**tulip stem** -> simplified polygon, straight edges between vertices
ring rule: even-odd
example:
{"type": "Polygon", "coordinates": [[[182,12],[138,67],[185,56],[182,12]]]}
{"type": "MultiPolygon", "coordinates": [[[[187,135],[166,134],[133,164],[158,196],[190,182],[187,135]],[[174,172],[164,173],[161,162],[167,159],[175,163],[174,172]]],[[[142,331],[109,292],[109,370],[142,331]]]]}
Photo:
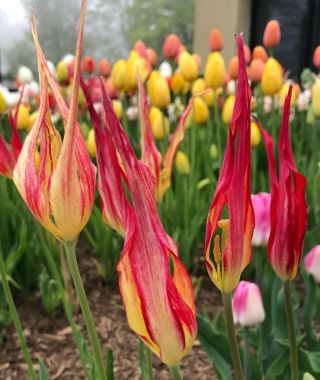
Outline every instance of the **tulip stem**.
{"type": "Polygon", "coordinates": [[[24,357],[28,367],[28,371],[31,379],[36,380],[37,378],[34,370],[32,361],[26,342],[22,327],[15,304],[13,298],[10,288],[6,273],[5,264],[2,256],[2,252],[0,250],[0,280],[3,286],[3,288],[8,305],[10,312],[18,337],[24,357]]]}
{"type": "Polygon", "coordinates": [[[283,286],[285,302],[287,322],[288,328],[288,333],[290,349],[290,358],[291,376],[291,380],[298,380],[298,355],[295,329],[293,317],[291,297],[290,287],[291,283],[290,281],[284,281],[283,286]]]}
{"type": "Polygon", "coordinates": [[[86,325],[89,336],[92,346],[99,376],[100,380],[106,380],[107,378],[105,373],[102,355],[98,338],[95,326],[92,315],[82,282],[76,258],[75,248],[76,242],[74,241],[64,241],[64,245],[69,266],[72,277],[76,290],[79,300],[82,312],[86,325]]]}
{"type": "Polygon", "coordinates": [[[218,161],[220,164],[221,160],[221,151],[222,147],[221,136],[221,129],[219,116],[218,97],[215,91],[214,115],[214,122],[216,130],[216,135],[218,150],[218,161]]]}
{"type": "Polygon", "coordinates": [[[246,380],[250,380],[251,378],[251,370],[250,351],[250,332],[248,327],[244,327],[244,358],[243,356],[244,362],[244,368],[245,378],[246,380]]]}
{"type": "Polygon", "coordinates": [[[175,366],[169,366],[170,372],[173,380],[182,380],[183,378],[180,370],[179,365],[175,366]]]}
{"type": "Polygon", "coordinates": [[[241,363],[237,340],[235,332],[233,316],[231,299],[232,299],[232,292],[222,292],[222,298],[224,306],[225,315],[227,331],[229,339],[229,345],[232,362],[235,378],[237,380],[244,380],[243,368],[241,363]]]}

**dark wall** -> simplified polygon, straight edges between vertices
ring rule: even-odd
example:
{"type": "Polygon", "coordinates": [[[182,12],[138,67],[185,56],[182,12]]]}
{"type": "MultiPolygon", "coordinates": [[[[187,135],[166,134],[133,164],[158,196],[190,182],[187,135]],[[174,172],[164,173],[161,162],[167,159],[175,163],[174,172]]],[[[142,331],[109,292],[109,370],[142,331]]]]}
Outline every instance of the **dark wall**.
{"type": "Polygon", "coordinates": [[[303,68],[312,66],[313,49],[320,44],[320,0],[253,0],[251,40],[251,45],[254,46],[262,43],[263,34],[266,23],[271,19],[275,19],[279,21],[282,33],[281,43],[274,51],[274,55],[282,63],[285,68],[291,72],[291,77],[297,79],[303,68]]]}

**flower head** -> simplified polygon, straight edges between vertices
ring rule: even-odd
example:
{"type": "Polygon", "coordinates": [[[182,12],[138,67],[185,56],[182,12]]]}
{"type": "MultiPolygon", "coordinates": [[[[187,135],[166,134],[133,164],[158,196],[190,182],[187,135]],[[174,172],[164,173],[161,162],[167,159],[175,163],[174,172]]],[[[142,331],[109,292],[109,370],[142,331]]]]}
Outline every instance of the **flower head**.
{"type": "Polygon", "coordinates": [[[320,245],[317,245],[305,256],[304,261],[304,265],[307,272],[312,275],[317,283],[320,283],[320,245]]]}
{"type": "Polygon", "coordinates": [[[259,193],[251,195],[254,212],[255,222],[255,227],[252,240],[252,245],[257,247],[262,246],[266,246],[269,238],[271,225],[270,224],[270,211],[271,197],[270,193],[259,193]]]}

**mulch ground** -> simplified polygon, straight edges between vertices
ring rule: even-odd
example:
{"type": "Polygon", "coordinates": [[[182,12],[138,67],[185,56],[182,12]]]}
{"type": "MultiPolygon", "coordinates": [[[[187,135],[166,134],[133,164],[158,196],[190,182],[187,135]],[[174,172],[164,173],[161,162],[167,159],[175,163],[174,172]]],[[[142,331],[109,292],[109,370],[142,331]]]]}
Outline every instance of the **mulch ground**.
{"type": "MultiPolygon", "coordinates": [[[[102,346],[112,348],[114,356],[114,364],[115,378],[120,380],[125,379],[135,380],[141,378],[138,354],[138,339],[128,327],[117,283],[107,284],[98,278],[95,266],[91,260],[92,256],[88,250],[84,249],[78,256],[80,269],[102,346]]],[[[71,330],[62,311],[58,311],[54,318],[50,318],[43,308],[39,294],[35,294],[19,303],[18,308],[33,361],[37,369],[39,356],[44,360],[51,379],[68,380],[85,379],[72,337],[71,330]]],[[[7,380],[25,380],[29,378],[13,325],[9,324],[4,331],[4,342],[0,349],[0,379],[7,380]]],[[[197,340],[190,353],[181,363],[182,372],[185,380],[199,380],[216,379],[212,366],[197,340]]],[[[199,312],[205,307],[211,315],[221,306],[219,294],[213,285],[205,278],[198,294],[196,302],[199,312]]],[[[171,379],[167,368],[153,354],[153,374],[155,380],[171,379]]],[[[86,332],[81,315],[78,311],[74,316],[75,321],[81,331],[86,332]]]]}

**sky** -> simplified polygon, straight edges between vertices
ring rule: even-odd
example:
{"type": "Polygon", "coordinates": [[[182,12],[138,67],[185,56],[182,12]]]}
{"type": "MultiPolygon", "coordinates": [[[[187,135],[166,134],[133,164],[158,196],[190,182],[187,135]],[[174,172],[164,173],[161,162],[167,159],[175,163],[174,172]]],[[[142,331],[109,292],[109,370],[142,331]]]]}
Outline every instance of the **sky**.
{"type": "Polygon", "coordinates": [[[5,48],[10,47],[15,40],[23,33],[28,24],[26,15],[23,7],[20,0],[0,0],[0,47],[5,48]]]}

